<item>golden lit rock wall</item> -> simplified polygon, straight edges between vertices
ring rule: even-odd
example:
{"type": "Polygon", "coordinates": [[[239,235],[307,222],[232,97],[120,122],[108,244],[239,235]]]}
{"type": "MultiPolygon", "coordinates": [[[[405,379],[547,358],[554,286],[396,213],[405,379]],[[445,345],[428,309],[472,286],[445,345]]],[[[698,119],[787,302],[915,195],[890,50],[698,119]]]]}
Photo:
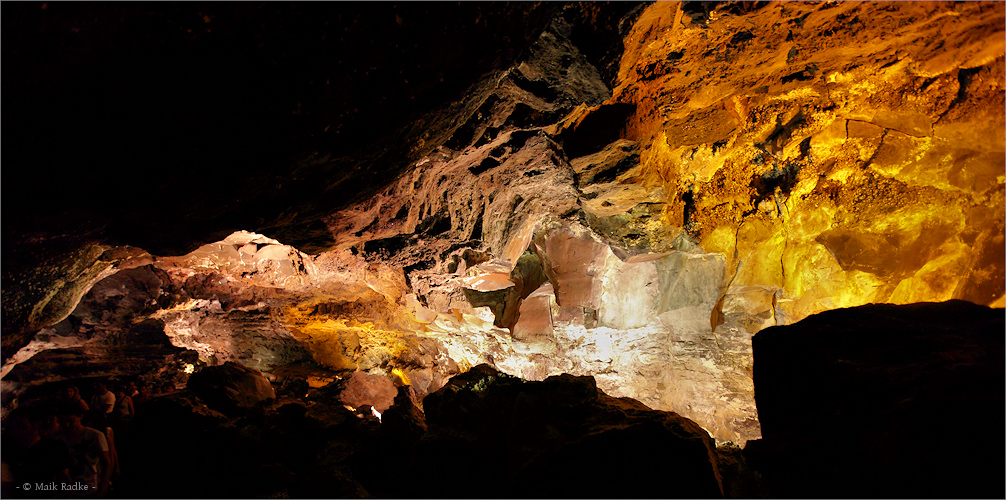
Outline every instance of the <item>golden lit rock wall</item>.
{"type": "Polygon", "coordinates": [[[644,186],[667,193],[663,223],[689,230],[707,251],[725,254],[731,284],[779,287],[778,307],[793,321],[822,310],[874,302],[904,303],[959,298],[982,304],[1003,304],[1004,96],[1004,3],[996,2],[772,3],[762,7],[748,3],[726,4],[710,12],[660,1],[646,8],[628,35],[613,101],[637,105],[622,135],[640,143],[644,186]]]}

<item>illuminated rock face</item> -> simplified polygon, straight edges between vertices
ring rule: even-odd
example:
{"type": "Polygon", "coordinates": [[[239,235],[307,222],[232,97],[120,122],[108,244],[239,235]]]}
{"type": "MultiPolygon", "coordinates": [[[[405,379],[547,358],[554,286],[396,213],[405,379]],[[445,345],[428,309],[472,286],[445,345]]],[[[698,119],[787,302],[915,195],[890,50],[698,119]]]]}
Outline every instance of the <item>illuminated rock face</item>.
{"type": "Polygon", "coordinates": [[[798,3],[724,5],[707,11],[688,3],[666,2],[647,7],[628,36],[612,101],[635,104],[635,113],[624,122],[624,135],[640,144],[643,184],[667,193],[663,222],[689,230],[707,251],[724,254],[735,285],[780,288],[778,306],[792,321],[821,310],[873,302],[902,303],[960,298],[981,304],[1002,303],[1003,291],[1003,67],[1003,5],[995,3],[943,4],[798,3]]]}
{"type": "MultiPolygon", "coordinates": [[[[173,346],[195,351],[203,365],[234,361],[267,372],[310,360],[330,379],[356,370],[414,386],[420,395],[436,391],[453,375],[485,362],[506,373],[537,381],[562,373],[594,376],[600,389],[693,419],[719,441],[745,442],[762,436],[753,393],[751,336],[769,326],[786,324],[823,310],[874,302],[902,303],[960,298],[980,304],[1002,304],[1004,288],[1003,4],[847,3],[709,4],[662,2],[640,8],[624,22],[624,50],[612,90],[573,42],[576,27],[558,18],[514,68],[483,81],[464,96],[464,122],[420,148],[427,154],[344,208],[304,216],[320,225],[316,256],[260,234],[240,232],[179,257],[124,256],[104,258],[94,249],[38,308],[39,325],[53,325],[91,285],[119,267],[149,265],[132,287],[150,291],[140,302],[100,295],[133,271],[122,271],[95,286],[57,331],[69,331],[72,320],[128,334],[127,321],[148,318],[161,327],[173,346]],[[92,304],[126,312],[96,317],[92,304]]],[[[17,362],[62,342],[106,353],[105,336],[53,338],[51,333],[11,359],[17,362]]]]}

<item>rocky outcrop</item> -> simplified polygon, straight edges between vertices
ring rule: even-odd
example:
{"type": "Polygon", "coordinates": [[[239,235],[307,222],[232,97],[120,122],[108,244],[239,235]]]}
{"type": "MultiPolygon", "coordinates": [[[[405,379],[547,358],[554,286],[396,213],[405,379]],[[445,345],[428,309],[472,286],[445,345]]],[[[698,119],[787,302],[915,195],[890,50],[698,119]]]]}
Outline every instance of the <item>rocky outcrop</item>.
{"type": "MultiPolygon", "coordinates": [[[[48,383],[79,378],[126,378],[141,377],[152,384],[185,382],[184,366],[199,362],[197,353],[173,344],[165,334],[165,322],[153,315],[162,307],[170,305],[175,289],[164,272],[150,265],[118,270],[111,269],[112,274],[94,284],[74,306],[73,310],[65,319],[38,332],[29,344],[18,350],[2,367],[4,392],[22,392],[48,383]]],[[[4,406],[13,402],[5,397],[4,406]]]]}
{"type": "Polygon", "coordinates": [[[353,469],[364,473],[359,480],[377,496],[451,498],[465,496],[526,498],[531,497],[721,497],[713,442],[705,432],[691,421],[673,413],[653,411],[628,398],[611,398],[598,390],[590,377],[556,376],[540,382],[528,382],[506,375],[484,364],[454,378],[439,391],[426,397],[424,402],[428,431],[406,456],[393,457],[399,467],[381,467],[388,459],[368,466],[370,460],[379,460],[380,452],[357,454],[353,469]],[[445,469],[455,473],[451,481],[406,481],[405,477],[437,477],[445,469]],[[366,477],[367,466],[397,473],[398,481],[389,481],[381,475],[366,477]],[[584,472],[595,471],[585,480],[584,472]]]}
{"type": "Polygon", "coordinates": [[[553,335],[553,324],[552,305],[557,304],[551,283],[544,283],[520,303],[520,315],[518,320],[511,331],[514,339],[529,342],[534,342],[539,339],[550,339],[553,335]]]}
{"type": "Polygon", "coordinates": [[[826,494],[850,498],[870,496],[930,498],[951,496],[973,498],[1000,497],[1005,492],[1002,481],[1004,434],[1004,319],[1003,311],[959,301],[905,305],[870,305],[821,313],[789,326],[767,328],[754,336],[754,386],[764,438],[749,444],[745,452],[752,467],[762,474],[769,497],[808,497],[826,494]]]}
{"type": "Polygon", "coordinates": [[[189,377],[186,387],[213,409],[227,413],[245,410],[267,399],[275,399],[276,395],[269,381],[259,371],[231,362],[227,362],[222,365],[204,368],[189,377]]]}
{"type": "Polygon", "coordinates": [[[22,255],[22,249],[12,253],[15,272],[7,271],[4,281],[9,285],[3,296],[4,318],[3,358],[5,362],[30,341],[33,333],[62,321],[70,314],[88,291],[98,282],[117,272],[148,264],[152,259],[148,253],[139,248],[110,246],[91,242],[72,249],[66,254],[54,256],[43,264],[26,270],[19,268],[17,261],[33,258],[22,255]]]}
{"type": "Polygon", "coordinates": [[[393,383],[386,377],[368,374],[364,372],[355,372],[341,382],[342,388],[338,397],[342,403],[354,407],[360,407],[366,405],[373,406],[378,412],[383,412],[392,406],[398,393],[393,383]]]}

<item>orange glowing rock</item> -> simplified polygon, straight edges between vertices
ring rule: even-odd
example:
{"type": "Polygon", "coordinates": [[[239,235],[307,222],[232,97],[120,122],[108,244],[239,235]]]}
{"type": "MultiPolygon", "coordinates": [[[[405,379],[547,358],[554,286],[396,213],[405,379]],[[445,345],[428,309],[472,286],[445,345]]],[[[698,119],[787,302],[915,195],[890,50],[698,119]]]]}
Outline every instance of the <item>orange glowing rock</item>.
{"type": "Polygon", "coordinates": [[[705,250],[725,254],[734,285],[778,287],[778,306],[792,321],[825,309],[875,302],[903,303],[961,298],[982,304],[1001,302],[1006,286],[1002,256],[1004,172],[1004,4],[987,1],[965,4],[777,3],[741,11],[714,10],[704,19],[692,20],[677,1],[647,6],[626,38],[618,82],[611,101],[635,104],[636,112],[626,120],[624,138],[638,142],[643,181],[661,184],[667,195],[664,224],[690,229],[705,250]]]}

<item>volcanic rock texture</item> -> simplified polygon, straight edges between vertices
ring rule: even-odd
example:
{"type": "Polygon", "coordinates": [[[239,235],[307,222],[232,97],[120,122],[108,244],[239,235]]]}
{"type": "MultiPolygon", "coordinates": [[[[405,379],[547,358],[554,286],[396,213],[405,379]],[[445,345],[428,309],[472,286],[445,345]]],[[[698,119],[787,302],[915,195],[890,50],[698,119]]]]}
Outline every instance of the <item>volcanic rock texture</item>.
{"type": "MultiPolygon", "coordinates": [[[[535,382],[554,375],[593,376],[606,395],[633,398],[654,409],[672,411],[699,424],[719,442],[743,443],[762,436],[754,395],[751,337],[763,328],[790,323],[824,310],[877,302],[904,303],[956,299],[1002,307],[1004,292],[1004,10],[1002,2],[921,3],[695,3],[661,2],[642,6],[573,5],[560,8],[512,65],[483,73],[454,103],[404,128],[408,151],[366,157],[346,171],[347,158],[314,157],[290,173],[296,182],[320,182],[322,191],[265,219],[216,217],[247,228],[181,256],[152,256],[135,247],[83,246],[50,268],[57,278],[36,272],[32,291],[4,303],[25,318],[4,341],[6,392],[45,378],[45,357],[34,352],[112,352],[116,343],[147,330],[163,332],[159,376],[183,379],[181,364],[216,365],[234,360],[282,382],[301,375],[316,388],[359,370],[414,387],[418,400],[444,386],[451,376],[480,364],[535,382]],[[359,180],[359,196],[332,197],[348,191],[351,179],[359,180]],[[597,43],[605,37],[615,40],[617,57],[597,43]],[[199,359],[175,359],[184,348],[199,359]]],[[[147,371],[127,363],[118,370],[147,371]]]]}
{"type": "Polygon", "coordinates": [[[628,36],[613,101],[636,104],[636,112],[627,120],[624,136],[642,145],[643,183],[661,187],[668,193],[663,222],[689,230],[706,250],[724,254],[735,285],[758,285],[779,288],[778,307],[793,320],[826,309],[872,302],[904,303],[959,298],[982,304],[1003,304],[1003,8],[1002,4],[871,3],[738,4],[705,12],[695,4],[656,4],[645,11],[628,36]]]}

